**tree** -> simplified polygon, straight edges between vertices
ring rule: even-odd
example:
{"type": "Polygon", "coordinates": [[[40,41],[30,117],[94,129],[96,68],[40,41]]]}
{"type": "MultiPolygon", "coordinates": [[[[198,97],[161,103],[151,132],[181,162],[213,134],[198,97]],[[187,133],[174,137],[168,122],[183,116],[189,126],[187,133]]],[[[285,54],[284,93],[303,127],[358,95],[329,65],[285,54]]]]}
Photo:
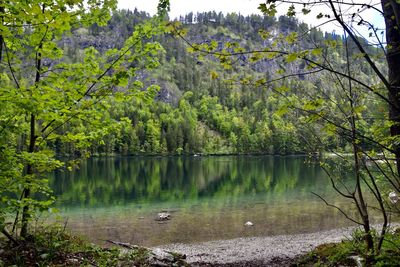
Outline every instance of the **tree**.
{"type": "MultiPolygon", "coordinates": [[[[367,148],[362,144],[373,143],[374,148],[383,153],[394,153],[397,164],[397,174],[390,171],[393,176],[388,175],[388,171],[380,167],[381,174],[385,176],[387,184],[391,184],[399,193],[399,168],[400,152],[396,141],[399,137],[399,96],[398,77],[399,57],[394,55],[400,47],[400,37],[398,27],[400,4],[394,1],[381,1],[383,13],[374,4],[368,3],[340,2],[329,0],[304,4],[302,11],[305,15],[318,6],[329,6],[329,12],[319,13],[316,18],[325,17],[339,23],[343,30],[345,36],[346,60],[345,71],[331,68],[332,63],[327,60],[326,56],[316,63],[317,66],[334,74],[340,75],[349,81],[345,83],[341,82],[340,88],[344,93],[347,104],[343,105],[349,109],[343,113],[348,113],[347,126],[330,121],[329,125],[345,131],[352,146],[355,185],[354,190],[342,190],[338,188],[337,184],[333,183],[335,190],[345,197],[353,200],[358,209],[364,231],[364,235],[367,249],[367,260],[369,255],[379,254],[387,228],[388,220],[383,193],[384,187],[378,186],[378,175],[373,175],[369,167],[363,161],[363,154],[370,160],[371,156],[371,146],[367,148]],[[379,138],[375,133],[365,134],[362,129],[361,112],[363,105],[359,97],[364,90],[369,91],[370,95],[374,95],[381,101],[386,102],[389,108],[389,119],[391,138],[379,138]],[[378,241],[375,247],[369,219],[369,210],[362,187],[360,182],[364,182],[374,196],[382,213],[383,225],[378,241]],[[355,24],[368,26],[370,30],[370,36],[375,36],[379,46],[386,55],[389,76],[385,77],[385,69],[380,67],[375,57],[377,52],[369,50],[369,43],[357,36],[357,30],[355,24]],[[367,81],[355,75],[350,60],[349,41],[355,44],[359,57],[363,58],[376,78],[367,81]],[[386,27],[387,48],[383,47],[382,42],[377,36],[378,28],[370,23],[363,16],[364,9],[373,9],[384,16],[386,27]],[[381,89],[385,87],[386,91],[381,89]]],[[[261,4],[260,9],[267,14],[276,11],[275,1],[267,1],[267,4],[261,4]]],[[[292,4],[288,10],[288,15],[294,15],[296,2],[288,1],[279,1],[292,4]]],[[[297,54],[296,57],[307,61],[310,57],[297,54]]],[[[322,110],[314,106],[311,110],[318,111],[322,110]]],[[[325,114],[320,117],[326,120],[325,114]]],[[[318,53],[314,49],[314,55],[318,53]]],[[[288,62],[289,58],[292,54],[288,54],[288,62]]]]}
{"type": "Polygon", "coordinates": [[[106,24],[117,4],[116,0],[94,1],[74,0],[48,1],[33,0],[29,1],[0,1],[0,61],[1,65],[0,88],[0,191],[2,212],[0,216],[0,227],[5,234],[9,236],[4,224],[6,213],[14,213],[16,218],[12,229],[13,233],[20,226],[20,237],[27,238],[29,222],[37,209],[47,209],[54,199],[47,185],[46,173],[64,165],[57,159],[49,146],[57,140],[63,143],[71,143],[80,148],[87,147],[91,140],[99,139],[117,127],[119,123],[103,121],[102,110],[108,109],[106,98],[115,97],[122,100],[127,97],[151,98],[156,87],[152,86],[146,91],[143,84],[135,78],[138,70],[156,68],[158,64],[157,56],[163,51],[159,43],[149,41],[152,37],[163,32],[163,19],[168,9],[168,1],[160,1],[157,16],[145,23],[136,26],[134,31],[119,49],[110,49],[102,54],[92,46],[84,50],[81,58],[78,62],[70,63],[64,58],[65,48],[60,46],[60,40],[74,29],[96,25],[101,26],[106,24]]]}
{"type": "MultiPolygon", "coordinates": [[[[303,8],[303,13],[307,13],[317,5],[325,5],[329,7],[330,14],[318,13],[317,18],[325,17],[330,18],[339,23],[343,30],[344,34],[356,47],[361,56],[380,82],[379,84],[365,85],[359,77],[355,76],[351,69],[349,45],[346,39],[347,61],[346,71],[338,74],[342,75],[348,79],[348,85],[342,85],[342,90],[347,91],[347,98],[350,109],[349,114],[349,132],[354,154],[354,165],[356,186],[354,191],[345,193],[335,188],[341,194],[354,200],[361,216],[368,253],[379,253],[386,231],[388,221],[382,193],[383,188],[377,185],[378,178],[374,176],[366,165],[362,166],[362,154],[366,155],[371,158],[367,150],[359,144],[366,141],[360,128],[362,123],[358,122],[360,117],[359,112],[360,104],[358,98],[359,92],[357,88],[369,90],[388,105],[390,130],[391,138],[384,140],[379,138],[373,133],[370,141],[375,142],[383,153],[394,153],[398,173],[389,172],[395,177],[390,177],[387,170],[380,169],[389,184],[399,193],[400,157],[400,152],[397,140],[400,136],[400,121],[399,70],[400,58],[397,54],[400,47],[400,34],[399,30],[400,14],[400,4],[396,1],[381,1],[382,11],[373,3],[358,3],[342,1],[338,2],[330,0],[312,3],[308,2],[303,8]],[[383,224],[378,243],[375,248],[370,226],[368,209],[360,182],[364,181],[374,196],[382,213],[383,224]],[[369,48],[370,44],[357,36],[356,25],[366,25],[370,31],[370,36],[376,37],[375,41],[386,56],[388,71],[387,77],[384,69],[380,68],[369,48]],[[382,40],[380,40],[377,33],[379,29],[362,16],[365,9],[373,9],[384,17],[386,28],[386,36],[387,46],[383,47],[382,40]],[[368,182],[362,175],[369,177],[368,182]],[[386,92],[378,88],[385,88],[386,92]]],[[[261,5],[260,9],[267,13],[276,11],[275,1],[267,1],[266,5],[261,5]]],[[[288,13],[295,11],[294,1],[281,1],[293,4],[288,8],[288,13]]]]}
{"type": "MultiPolygon", "coordinates": [[[[251,62],[269,62],[273,60],[279,62],[282,67],[276,74],[266,78],[253,77],[252,83],[255,87],[264,86],[269,88],[286,101],[282,109],[294,108],[310,122],[318,122],[326,132],[341,136],[351,148],[353,155],[351,162],[354,170],[354,189],[341,188],[332,180],[333,186],[341,195],[354,201],[362,222],[349,218],[363,227],[366,246],[366,257],[379,254],[388,224],[387,211],[391,208],[384,193],[389,189],[400,193],[400,151],[399,147],[400,129],[400,117],[399,64],[400,58],[397,54],[400,48],[400,4],[396,1],[367,2],[363,3],[330,0],[314,1],[268,0],[258,8],[266,15],[274,17],[277,12],[277,2],[289,4],[287,11],[287,17],[294,17],[299,9],[305,15],[313,16],[313,12],[317,12],[316,19],[322,20],[321,25],[334,22],[342,28],[344,37],[324,42],[322,32],[314,30],[319,26],[307,30],[316,35],[307,44],[313,48],[307,49],[297,44],[304,43],[302,38],[308,36],[307,32],[289,32],[285,35],[275,36],[266,29],[260,29],[259,33],[268,45],[250,50],[238,43],[227,42],[221,50],[211,43],[193,44],[183,36],[178,29],[177,34],[191,47],[192,51],[203,54],[212,54],[226,68],[236,68],[237,58],[245,55],[249,57],[251,62]],[[282,80],[294,77],[315,74],[325,71],[335,82],[328,85],[336,85],[328,90],[322,83],[313,93],[303,94],[303,98],[296,97],[293,86],[288,87],[282,80]],[[370,207],[367,203],[361,183],[363,183],[375,199],[382,214],[382,228],[375,243],[369,219],[370,207]],[[380,29],[363,17],[365,10],[372,10],[385,17],[387,46],[379,37],[380,29]],[[387,117],[378,122],[368,120],[366,115],[373,112],[366,107],[376,108],[375,103],[380,107],[386,105],[388,111],[387,117]],[[339,64],[332,59],[335,54],[327,52],[343,45],[344,64],[339,64]],[[362,39],[357,32],[359,26],[365,26],[369,29],[370,37],[362,39]],[[368,66],[367,72],[372,73],[367,77],[358,75],[361,64],[368,66]],[[375,160],[379,154],[385,161],[384,167],[375,160]],[[379,170],[379,174],[373,173],[367,161],[379,170]],[[380,62],[381,55],[386,55],[386,65],[380,62]],[[390,163],[390,157],[393,153],[396,165],[390,163]],[[371,43],[369,38],[375,38],[375,43],[371,43]],[[351,44],[356,48],[356,52],[351,50],[351,44]],[[273,36],[274,42],[267,42],[273,36]],[[373,130],[367,130],[369,125],[373,130]],[[368,100],[372,104],[366,104],[368,100]]],[[[290,21],[281,16],[280,21],[290,21]]]]}

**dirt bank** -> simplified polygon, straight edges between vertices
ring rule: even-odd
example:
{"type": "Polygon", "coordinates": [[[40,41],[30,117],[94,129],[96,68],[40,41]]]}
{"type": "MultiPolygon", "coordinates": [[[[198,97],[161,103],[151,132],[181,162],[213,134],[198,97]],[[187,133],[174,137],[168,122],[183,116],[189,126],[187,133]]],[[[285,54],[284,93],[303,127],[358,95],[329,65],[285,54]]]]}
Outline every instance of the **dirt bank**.
{"type": "Polygon", "coordinates": [[[313,233],[290,235],[285,235],[262,237],[240,238],[228,240],[222,240],[206,242],[194,244],[170,244],[157,247],[169,251],[174,251],[187,255],[187,261],[194,266],[287,266],[298,256],[311,250],[320,244],[334,242],[339,242],[343,239],[349,237],[354,228],[343,228],[313,233]]]}

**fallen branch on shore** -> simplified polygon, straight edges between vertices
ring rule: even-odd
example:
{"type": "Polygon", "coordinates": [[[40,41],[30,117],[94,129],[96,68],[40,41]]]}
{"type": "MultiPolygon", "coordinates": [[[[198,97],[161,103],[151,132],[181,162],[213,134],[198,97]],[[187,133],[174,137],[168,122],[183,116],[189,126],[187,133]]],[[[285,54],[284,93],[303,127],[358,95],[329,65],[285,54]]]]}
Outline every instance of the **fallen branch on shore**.
{"type": "Polygon", "coordinates": [[[142,247],[128,243],[117,241],[109,240],[105,240],[106,242],[125,248],[130,250],[135,249],[142,249],[147,250],[150,255],[149,260],[149,265],[152,266],[189,266],[185,260],[187,255],[174,252],[163,250],[159,248],[150,248],[142,247]]]}
{"type": "Polygon", "coordinates": [[[139,247],[135,245],[133,245],[129,243],[122,242],[109,240],[105,240],[106,242],[116,245],[129,249],[138,249],[139,247]]]}

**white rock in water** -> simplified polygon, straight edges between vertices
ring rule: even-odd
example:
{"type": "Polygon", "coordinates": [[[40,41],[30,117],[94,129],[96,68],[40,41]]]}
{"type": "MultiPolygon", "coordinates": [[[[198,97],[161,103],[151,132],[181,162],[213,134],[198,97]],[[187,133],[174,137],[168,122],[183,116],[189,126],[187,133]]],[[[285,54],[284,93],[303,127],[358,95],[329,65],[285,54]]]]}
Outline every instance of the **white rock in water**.
{"type": "Polygon", "coordinates": [[[399,200],[399,198],[397,194],[395,193],[397,192],[390,192],[389,195],[389,201],[390,199],[391,203],[396,204],[399,200]]]}
{"type": "Polygon", "coordinates": [[[169,213],[161,212],[162,213],[158,213],[158,220],[168,220],[170,219],[170,215],[169,213]]]}
{"type": "Polygon", "coordinates": [[[254,224],[252,222],[248,221],[245,223],[245,226],[253,226],[254,224]]]}

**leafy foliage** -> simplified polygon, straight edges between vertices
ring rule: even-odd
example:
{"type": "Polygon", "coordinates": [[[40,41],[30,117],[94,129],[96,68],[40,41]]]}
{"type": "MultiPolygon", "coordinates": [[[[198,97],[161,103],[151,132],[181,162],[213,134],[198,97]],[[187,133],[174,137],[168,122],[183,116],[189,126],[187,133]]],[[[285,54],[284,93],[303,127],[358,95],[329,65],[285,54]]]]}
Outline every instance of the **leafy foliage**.
{"type": "MultiPolygon", "coordinates": [[[[72,144],[82,151],[96,140],[123,125],[126,120],[122,119],[118,121],[103,117],[102,113],[109,108],[107,101],[110,97],[135,98],[142,101],[156,90],[156,86],[150,86],[147,92],[135,75],[141,68],[152,69],[159,65],[157,58],[164,51],[159,43],[148,41],[154,36],[163,32],[163,17],[156,17],[136,26],[119,47],[100,52],[91,45],[82,51],[73,63],[67,59],[68,48],[59,40],[75,29],[83,29],[91,25],[104,26],[111,17],[111,12],[116,6],[116,1],[8,1],[3,3],[0,12],[2,18],[1,33],[1,64],[0,157],[0,185],[1,207],[8,212],[16,214],[18,223],[18,215],[22,213],[22,226],[21,235],[27,236],[27,223],[37,209],[47,209],[54,199],[47,185],[46,173],[63,166],[49,145],[58,142],[64,145],[72,144]]],[[[167,6],[163,4],[160,11],[167,6]]]]}
{"type": "MultiPolygon", "coordinates": [[[[302,256],[293,266],[339,266],[337,265],[356,266],[359,264],[364,264],[363,258],[360,258],[366,250],[363,238],[364,232],[358,230],[353,233],[352,239],[338,243],[321,245],[306,255],[302,256]],[[358,259],[359,263],[356,263],[358,259]]],[[[398,230],[393,230],[387,233],[381,254],[373,259],[373,266],[397,266],[399,259],[399,246],[400,238],[398,230]]],[[[374,234],[375,238],[377,238],[375,232],[374,234]]]]}
{"type": "MultiPolygon", "coordinates": [[[[30,240],[22,241],[17,247],[6,243],[0,239],[0,264],[6,266],[85,266],[89,265],[104,266],[154,266],[154,260],[152,257],[151,251],[145,248],[141,247],[132,246],[132,248],[123,250],[117,247],[104,248],[89,243],[83,239],[71,235],[63,229],[58,226],[49,226],[41,228],[35,229],[30,240]]],[[[173,254],[173,262],[174,266],[188,266],[184,260],[182,255],[178,254],[173,254]]]]}

